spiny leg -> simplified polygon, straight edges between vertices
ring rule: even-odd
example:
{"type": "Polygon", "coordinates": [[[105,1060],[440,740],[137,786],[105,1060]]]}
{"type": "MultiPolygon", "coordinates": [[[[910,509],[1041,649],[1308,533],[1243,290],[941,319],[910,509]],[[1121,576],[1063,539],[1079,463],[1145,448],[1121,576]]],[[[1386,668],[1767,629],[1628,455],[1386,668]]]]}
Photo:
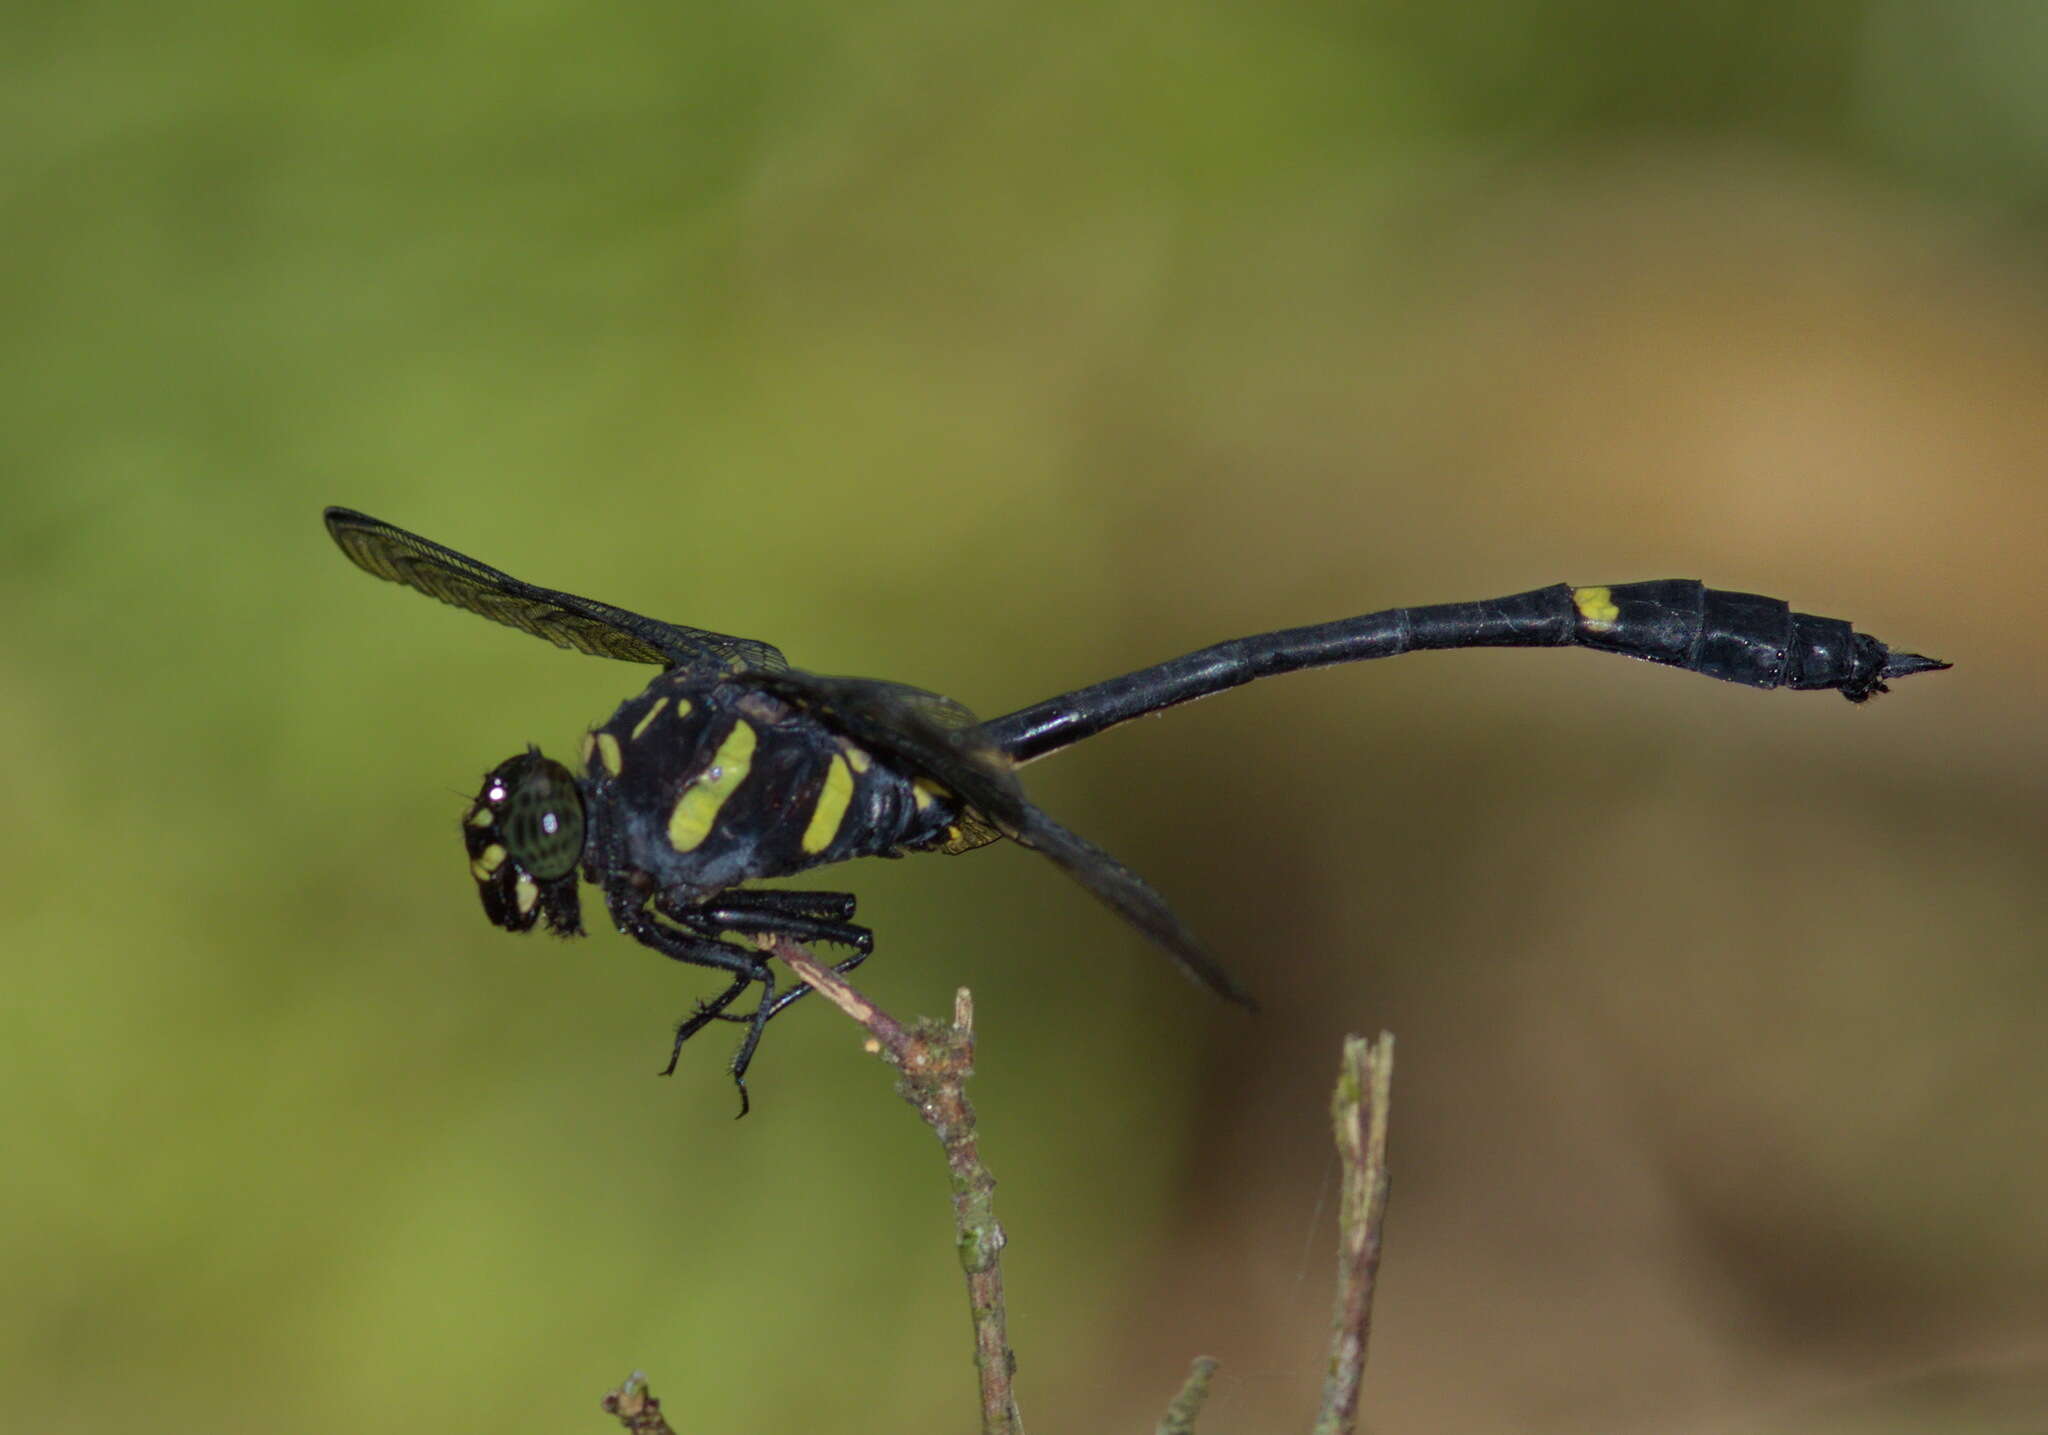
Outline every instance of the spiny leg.
{"type": "Polygon", "coordinates": [[[792,915],[832,922],[844,922],[851,919],[856,909],[856,897],[849,893],[792,890],[769,888],[732,888],[717,894],[707,906],[709,910],[721,912],[792,915]]]}
{"type": "MultiPolygon", "coordinates": [[[[765,991],[750,1021],[750,1028],[730,1068],[741,1098],[740,1118],[749,1113],[750,1101],[744,1077],[767,1021],[764,1014],[776,996],[774,975],[761,955],[656,920],[644,904],[644,896],[623,884],[606,894],[611,916],[619,930],[673,960],[730,972],[734,978],[728,988],[679,1025],[670,1062],[663,1075],[674,1071],[682,1044],[723,1012],[750,984],[758,982],[765,991]]],[[[655,903],[667,916],[692,910],[658,895],[655,903]]]]}
{"type": "MultiPolygon", "coordinates": [[[[853,948],[853,954],[832,966],[833,973],[843,976],[858,967],[873,951],[872,931],[838,918],[853,912],[855,899],[847,893],[797,892],[774,889],[732,889],[697,907],[686,906],[656,897],[657,909],[707,940],[727,931],[786,938],[805,943],[826,943],[853,948]]],[[[715,1019],[731,1022],[766,1022],[813,989],[801,983],[777,995],[762,1017],[759,1008],[743,1013],[715,1012],[715,1019]]]]}
{"type": "Polygon", "coordinates": [[[743,1118],[751,1108],[745,1076],[759,1042],[769,1016],[773,1014],[773,1000],[775,996],[775,982],[773,973],[764,962],[759,980],[763,988],[763,993],[730,1068],[732,1076],[741,1098],[741,1109],[736,1119],[743,1118]]]}
{"type": "MultiPolygon", "coordinates": [[[[809,984],[800,982],[797,986],[778,995],[762,1020],[772,1019],[793,1003],[814,990],[809,984]]],[[[835,975],[844,976],[862,964],[871,953],[871,948],[858,949],[854,954],[830,967],[835,975]]],[[[754,1013],[719,1013],[716,1019],[731,1022],[752,1020],[754,1013]]]]}
{"type": "Polygon", "coordinates": [[[839,894],[777,893],[798,899],[819,896],[836,899],[831,905],[790,903],[772,906],[730,899],[754,895],[728,891],[700,904],[687,904],[659,895],[654,899],[657,912],[703,940],[716,940],[726,933],[739,933],[749,936],[779,936],[806,943],[826,943],[854,948],[863,958],[872,951],[873,937],[869,929],[838,918],[813,915],[817,910],[850,911],[851,899],[844,910],[836,903],[839,894]]]}
{"type": "Polygon", "coordinates": [[[683,1044],[714,1019],[732,1019],[723,1016],[724,1008],[740,996],[755,979],[749,974],[736,975],[724,992],[707,1002],[701,1001],[693,1014],[678,1024],[673,1044],[671,1058],[660,1074],[664,1076],[672,1075],[677,1066],[683,1044]]]}

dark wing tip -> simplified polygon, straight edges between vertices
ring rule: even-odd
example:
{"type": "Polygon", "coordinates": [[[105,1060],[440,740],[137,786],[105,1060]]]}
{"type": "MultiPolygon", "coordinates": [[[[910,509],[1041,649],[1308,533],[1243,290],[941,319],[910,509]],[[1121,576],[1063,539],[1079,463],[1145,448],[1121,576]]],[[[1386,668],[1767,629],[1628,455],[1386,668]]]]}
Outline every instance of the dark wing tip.
{"type": "Polygon", "coordinates": [[[337,537],[344,528],[365,525],[379,525],[379,521],[360,511],[338,505],[328,505],[323,511],[323,521],[331,536],[337,537]]]}
{"type": "Polygon", "coordinates": [[[1216,989],[1219,996],[1248,1012],[1258,1014],[1262,1009],[1258,1001],[1248,993],[1233,983],[1228,989],[1216,989]]]}
{"type": "Polygon", "coordinates": [[[1013,791],[998,796],[997,810],[985,811],[1011,839],[1044,855],[1153,942],[1196,984],[1236,1005],[1256,1012],[1257,1004],[1213,955],[1194,937],[1156,891],[1107,852],[1065,828],[1013,791]]]}
{"type": "Polygon", "coordinates": [[[1195,985],[1248,1012],[1257,1014],[1261,1009],[1256,999],[1242,987],[1212,954],[1183,931],[1178,934],[1179,940],[1173,940],[1168,934],[1141,928],[1172,957],[1176,965],[1195,985]]]}
{"type": "Polygon", "coordinates": [[[411,539],[414,544],[425,544],[426,541],[361,511],[338,505],[329,505],[323,511],[324,525],[332,541],[357,565],[379,577],[394,581],[405,581],[365,561],[365,557],[372,546],[391,543],[395,538],[411,539]]]}

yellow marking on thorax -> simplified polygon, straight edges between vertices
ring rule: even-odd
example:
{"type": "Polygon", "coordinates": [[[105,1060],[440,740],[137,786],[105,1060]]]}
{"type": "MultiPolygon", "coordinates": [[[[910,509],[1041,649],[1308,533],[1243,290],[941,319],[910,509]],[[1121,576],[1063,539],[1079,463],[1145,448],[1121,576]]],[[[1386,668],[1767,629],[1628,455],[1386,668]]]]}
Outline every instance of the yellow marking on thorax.
{"type": "Polygon", "coordinates": [[[475,827],[482,828],[491,826],[495,820],[493,812],[487,807],[479,807],[477,811],[469,817],[468,824],[475,827]]]}
{"type": "MultiPolygon", "coordinates": [[[[631,731],[630,740],[637,741],[665,707],[669,699],[665,696],[657,699],[631,731]]],[[[688,705],[687,700],[683,705],[683,710],[687,711],[688,705]]]]}
{"type": "Polygon", "coordinates": [[[850,743],[842,741],[842,749],[853,773],[857,775],[864,774],[872,768],[872,757],[865,749],[850,743]]]}
{"type": "Polygon", "coordinates": [[[616,736],[609,732],[599,732],[596,736],[596,745],[605,770],[613,777],[617,777],[622,771],[623,759],[620,743],[616,736]]]}
{"type": "Polygon", "coordinates": [[[586,773],[592,769],[595,752],[597,735],[595,731],[588,731],[581,747],[581,760],[586,773]]]}
{"type": "Polygon", "coordinates": [[[481,883],[489,879],[503,862],[507,855],[507,850],[501,845],[494,843],[486,847],[478,857],[472,861],[470,869],[475,880],[481,883]]]}
{"type": "Polygon", "coordinates": [[[758,736],[752,726],[744,721],[737,723],[719,747],[706,771],[686,787],[675,806],[667,826],[667,837],[676,851],[692,851],[705,840],[721,808],[749,771],[758,736]]]}
{"type": "Polygon", "coordinates": [[[831,761],[817,798],[812,816],[801,838],[802,851],[811,854],[820,853],[830,846],[844,821],[854,790],[854,780],[846,754],[836,754],[831,761]]]}
{"type": "Polygon", "coordinates": [[[915,795],[917,811],[921,813],[927,811],[938,802],[951,796],[949,791],[928,779],[920,777],[913,780],[912,786],[915,795]]]}
{"type": "Polygon", "coordinates": [[[1613,602],[1610,588],[1605,586],[1574,588],[1572,597],[1582,621],[1595,630],[1612,627],[1619,616],[1619,607],[1613,602]]]}
{"type": "Polygon", "coordinates": [[[529,914],[536,905],[539,893],[537,885],[532,878],[521,874],[515,884],[515,898],[518,910],[521,915],[529,914]]]}

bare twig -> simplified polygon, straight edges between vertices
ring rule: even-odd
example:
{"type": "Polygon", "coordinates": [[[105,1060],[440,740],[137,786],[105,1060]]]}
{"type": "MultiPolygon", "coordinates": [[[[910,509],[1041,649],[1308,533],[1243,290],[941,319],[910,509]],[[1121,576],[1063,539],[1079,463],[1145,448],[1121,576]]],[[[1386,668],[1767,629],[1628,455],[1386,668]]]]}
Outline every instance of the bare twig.
{"type": "MultiPolygon", "coordinates": [[[[980,1385],[983,1435],[1023,1435],[1013,1391],[1015,1359],[1007,1343],[1000,1257],[1006,1239],[992,1207],[994,1180],[979,1158],[974,1115],[963,1088],[973,1069],[973,1010],[970,992],[958,990],[952,1023],[901,1024],[804,951],[788,941],[775,941],[772,949],[796,975],[846,1012],[870,1034],[865,1046],[899,1069],[898,1089],[941,1140],[949,1169],[959,1254],[967,1279],[980,1385]]],[[[1350,1435],[1355,1432],[1388,1189],[1386,1146],[1394,1038],[1383,1032],[1376,1041],[1346,1038],[1331,1113],[1342,1170],[1339,1218],[1339,1275],[1328,1367],[1314,1435],[1350,1435]]],[[[637,1372],[604,1399],[603,1408],[635,1435],[673,1435],[642,1375],[637,1372]]],[[[1191,1435],[1219,1362],[1200,1356],[1155,1430],[1155,1435],[1191,1435]]]]}
{"type": "Polygon", "coordinates": [[[1155,1435],[1192,1435],[1195,1421],[1208,1396],[1210,1381],[1219,1364],[1216,1358],[1204,1356],[1195,1359],[1183,1386],[1155,1428],[1155,1435]]]}
{"type": "Polygon", "coordinates": [[[1006,1239],[992,1209],[993,1179],[979,1158],[973,1112],[963,1090],[973,1063],[972,1002],[967,989],[958,991],[952,1024],[922,1022],[906,1028],[794,944],[779,940],[772,949],[792,971],[863,1026],[869,1033],[868,1049],[883,1056],[902,1073],[898,1089],[937,1135],[945,1151],[950,1178],[960,1260],[965,1271],[973,1323],[984,1435],[1023,1435],[1013,1392],[1015,1359],[1007,1343],[1000,1254],[1006,1239]]]}
{"type": "Polygon", "coordinates": [[[1383,1032],[1374,1043],[1359,1037],[1347,1037],[1331,1110],[1343,1172],[1339,1219],[1339,1273],[1329,1361],[1315,1435],[1349,1435],[1355,1428],[1366,1352],[1388,1186],[1386,1162],[1387,1116],[1393,1058],[1393,1036],[1383,1032]]]}
{"type": "Polygon", "coordinates": [[[652,1396],[643,1373],[636,1371],[618,1388],[608,1393],[602,1401],[602,1408],[619,1419],[621,1426],[635,1435],[675,1435],[661,1413],[659,1401],[652,1396]]]}

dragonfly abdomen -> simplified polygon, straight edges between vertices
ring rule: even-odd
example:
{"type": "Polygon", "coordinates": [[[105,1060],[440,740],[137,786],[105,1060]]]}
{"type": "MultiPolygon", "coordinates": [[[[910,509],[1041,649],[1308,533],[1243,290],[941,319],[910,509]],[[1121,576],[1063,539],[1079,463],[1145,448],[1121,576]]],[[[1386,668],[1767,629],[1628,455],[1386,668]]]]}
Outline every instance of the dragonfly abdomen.
{"type": "Polygon", "coordinates": [[[1884,681],[1948,666],[1915,654],[1898,653],[1844,621],[1800,613],[1772,597],[1709,588],[1694,579],[1577,588],[1562,584],[1490,600],[1402,608],[1232,640],[1032,705],[982,725],[981,739],[1017,763],[1034,760],[1122,722],[1268,676],[1425,650],[1489,647],[1581,646],[1683,668],[1714,678],[1760,688],[1835,689],[1855,703],[1886,690],[1884,681]]]}

